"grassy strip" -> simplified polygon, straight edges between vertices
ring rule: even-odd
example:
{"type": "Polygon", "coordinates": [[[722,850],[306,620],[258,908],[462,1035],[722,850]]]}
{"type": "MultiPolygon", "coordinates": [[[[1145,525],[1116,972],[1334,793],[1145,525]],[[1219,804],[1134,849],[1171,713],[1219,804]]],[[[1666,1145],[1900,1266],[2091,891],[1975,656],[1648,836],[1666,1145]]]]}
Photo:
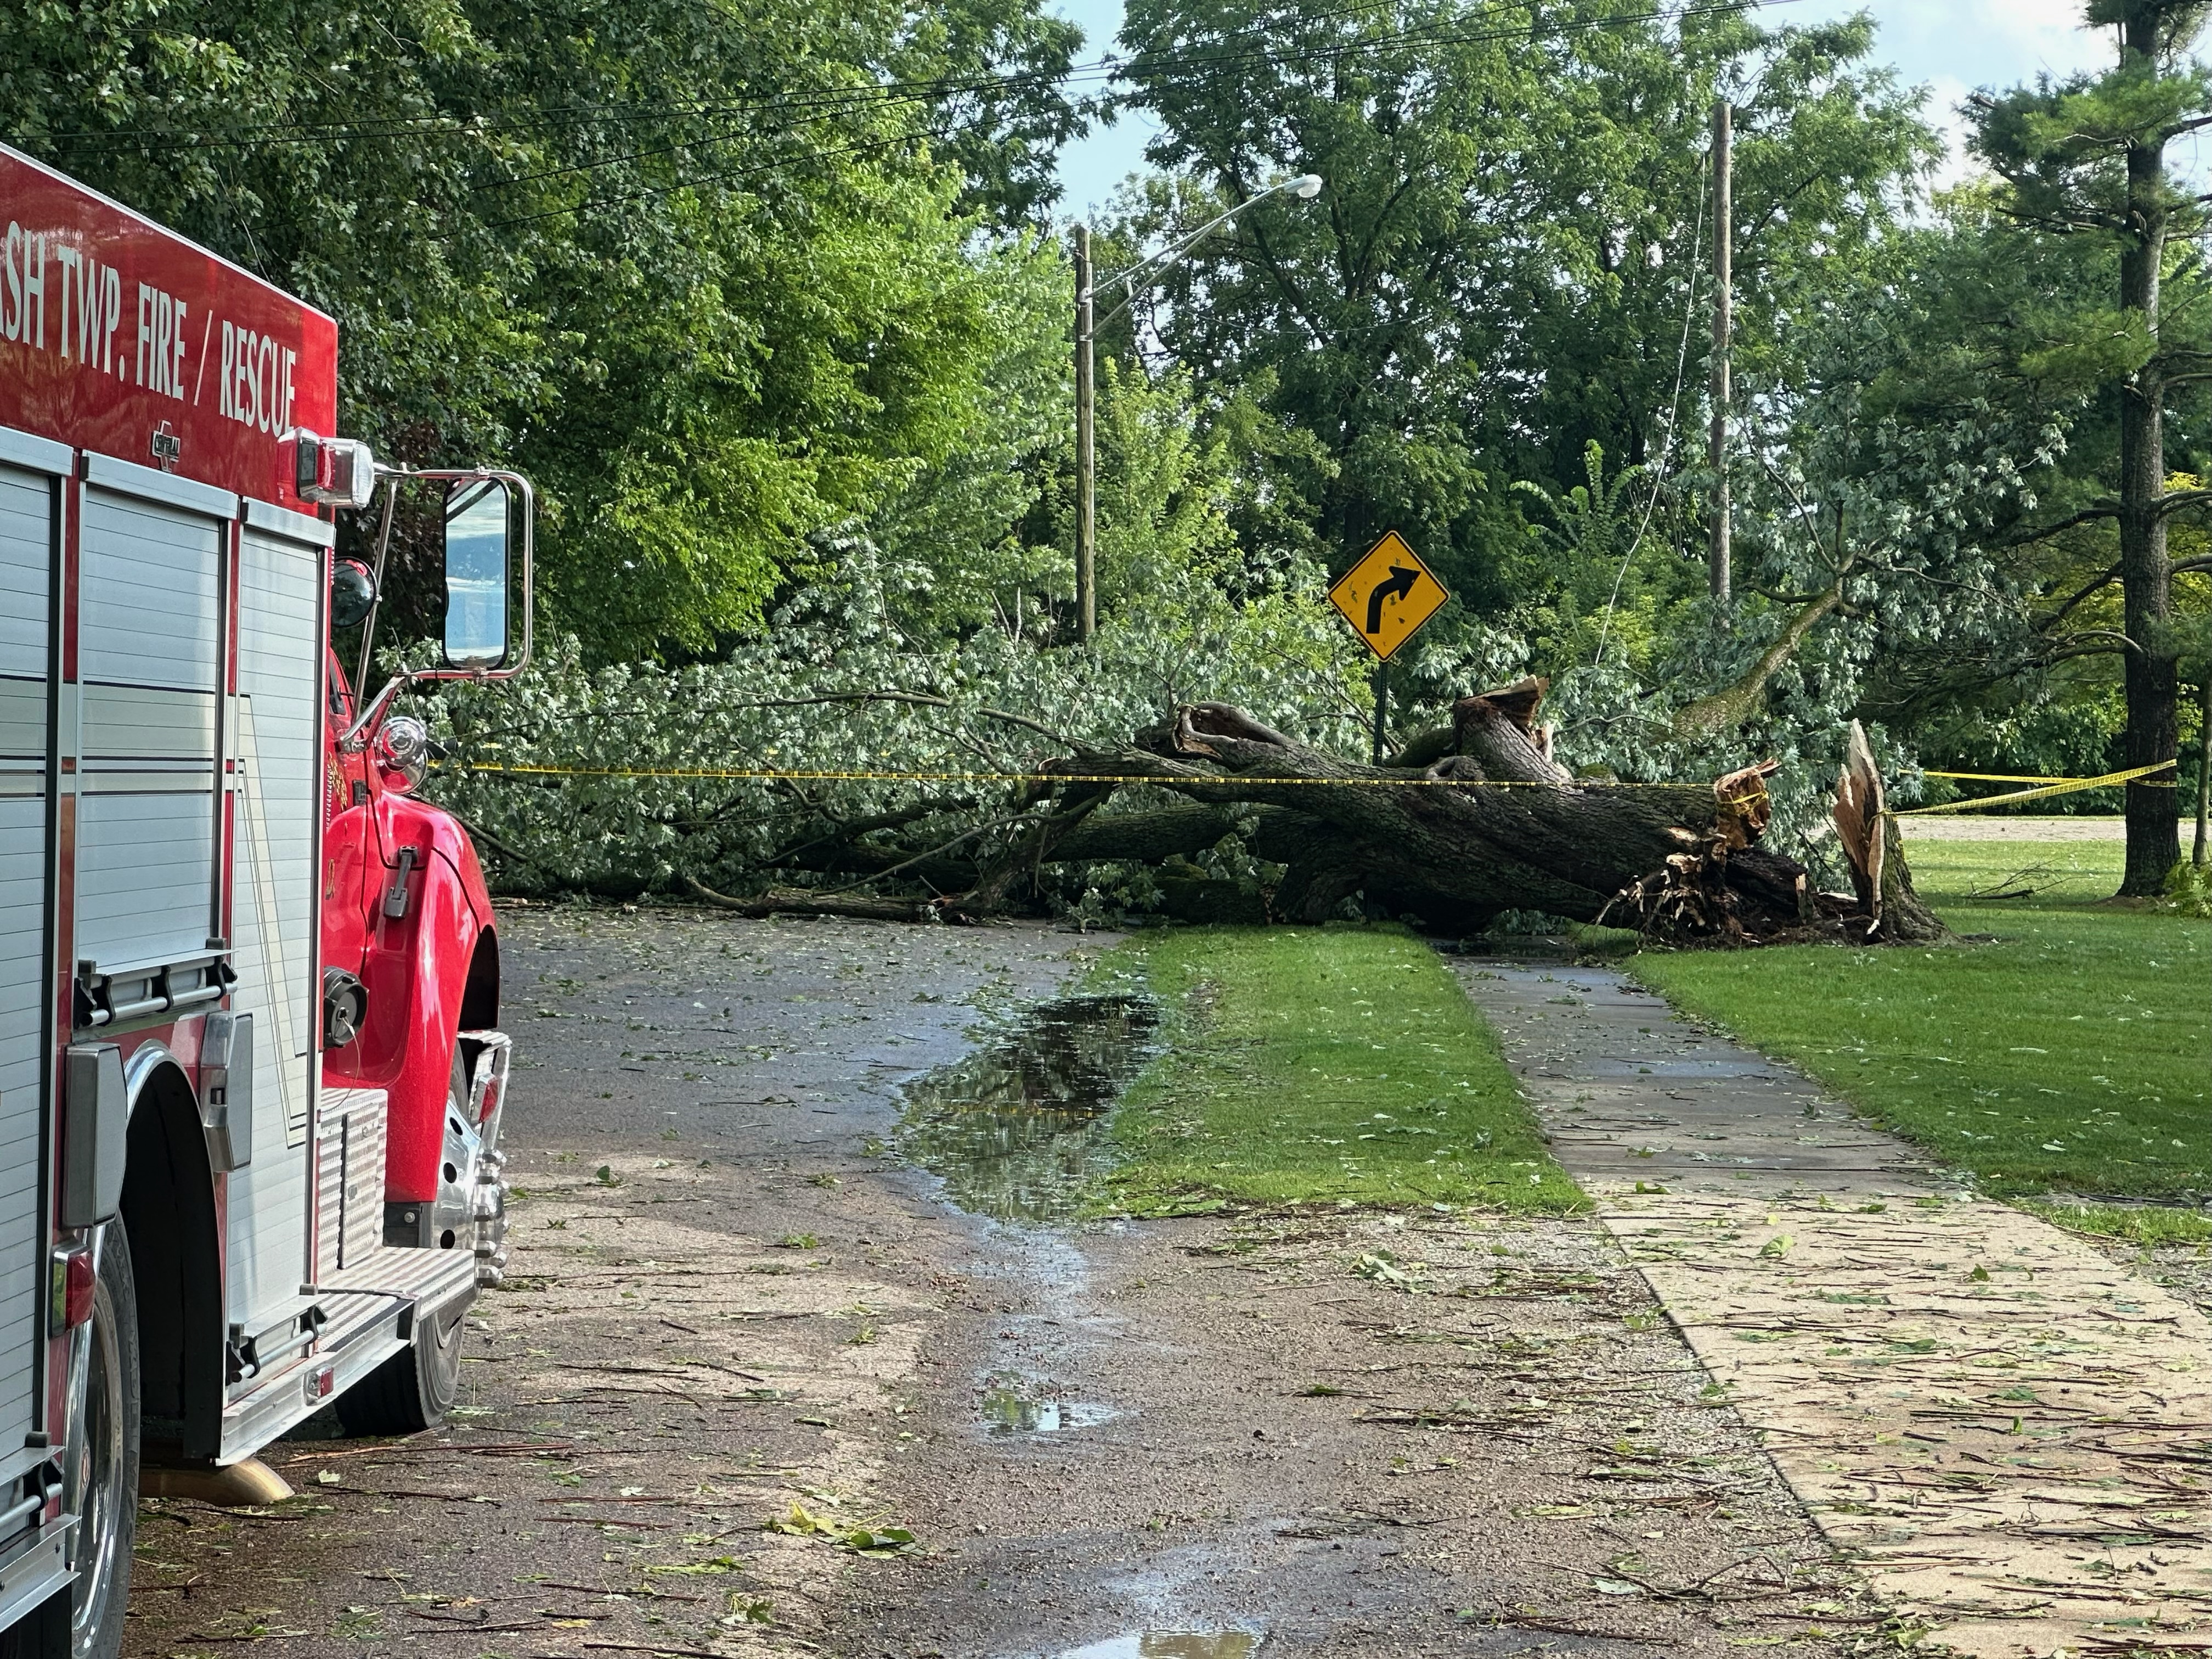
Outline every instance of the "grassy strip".
{"type": "Polygon", "coordinates": [[[1962,948],[1856,951],[1826,947],[1638,956],[1633,971],[1680,1006],[1800,1066],[1888,1127],[1924,1146],[2001,1196],[2058,1191],[2089,1195],[2187,1199],[2212,1193],[2212,925],[2180,916],[2100,902],[2117,886],[2123,852],[2120,843],[1919,841],[1910,848],[1917,883],[1953,928],[1996,940],[1962,948]]]}
{"type": "Polygon", "coordinates": [[[1170,1051],[1134,1084],[1116,1111],[1113,1132],[1127,1162],[1109,1181],[1110,1206],[1138,1213],[1188,1212],[1231,1201],[1346,1206],[1479,1205],[1516,1211],[1563,1212],[1585,1208],[1586,1200],[1551,1157],[1489,1030],[1444,965],[1424,943],[1395,929],[1186,927],[1149,933],[1124,945],[1102,963],[1097,978],[1147,990],[1169,1011],[1170,1051]]]}
{"type": "Polygon", "coordinates": [[[2212,1243],[2212,1218],[2193,1211],[2152,1206],[2115,1206],[2023,1201],[2018,1206],[2069,1231],[2128,1241],[2146,1249],[2195,1244],[2201,1249],[2212,1243]]]}

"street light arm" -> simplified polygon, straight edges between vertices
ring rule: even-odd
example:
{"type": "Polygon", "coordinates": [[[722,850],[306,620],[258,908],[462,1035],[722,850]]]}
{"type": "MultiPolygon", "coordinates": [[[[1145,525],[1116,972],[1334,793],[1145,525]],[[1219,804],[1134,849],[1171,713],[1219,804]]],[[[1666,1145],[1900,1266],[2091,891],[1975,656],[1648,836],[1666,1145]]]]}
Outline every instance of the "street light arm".
{"type": "Polygon", "coordinates": [[[1119,284],[1128,288],[1122,301],[1104,315],[1093,320],[1093,331],[1112,321],[1132,306],[1139,290],[1134,279],[1154,266],[1153,276],[1164,274],[1181,256],[1214,229],[1274,194],[1291,190],[1303,199],[1309,199],[1319,191],[1321,181],[1316,175],[1306,174],[1278,182],[1216,216],[1176,244],[1109,279],[1103,287],[1109,290],[1119,284]]]}
{"type": "Polygon", "coordinates": [[[1162,272],[1181,255],[1210,232],[1252,205],[1285,187],[1279,184],[1223,212],[1176,243],[1116,275],[1103,285],[1108,291],[1117,286],[1129,286],[1130,291],[1123,304],[1133,299],[1135,292],[1134,279],[1151,267],[1158,266],[1162,272]]]}

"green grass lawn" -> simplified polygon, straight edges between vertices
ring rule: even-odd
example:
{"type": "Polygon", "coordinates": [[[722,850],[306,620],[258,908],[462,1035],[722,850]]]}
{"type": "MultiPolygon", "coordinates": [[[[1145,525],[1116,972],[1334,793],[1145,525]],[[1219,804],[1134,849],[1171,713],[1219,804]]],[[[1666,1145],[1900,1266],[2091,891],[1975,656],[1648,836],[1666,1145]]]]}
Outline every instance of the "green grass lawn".
{"type": "Polygon", "coordinates": [[[1219,927],[1163,929],[1127,943],[1102,963],[1097,979],[1146,988],[1167,1011],[1168,1052],[1134,1083],[1116,1110],[1113,1131],[1125,1162],[1108,1182],[1110,1206],[1138,1213],[1170,1212],[1231,1200],[1269,1204],[1471,1205],[1553,1212],[1582,1209],[1586,1200],[1551,1157],[1488,1030],[1445,965],[1425,943],[1396,930],[1344,927],[1296,928],[1219,927]]]}
{"type": "Polygon", "coordinates": [[[1632,971],[1682,1008],[1804,1068],[1881,1121],[1980,1178],[1989,1192],[2180,1198],[2212,1194],[2212,923],[2104,902],[2121,873],[2120,842],[1918,842],[1908,844],[1916,883],[1954,930],[1995,940],[1936,949],[1790,947],[1742,952],[1642,953],[1632,971]],[[2028,887],[2031,896],[1987,896],[2028,887]]]}

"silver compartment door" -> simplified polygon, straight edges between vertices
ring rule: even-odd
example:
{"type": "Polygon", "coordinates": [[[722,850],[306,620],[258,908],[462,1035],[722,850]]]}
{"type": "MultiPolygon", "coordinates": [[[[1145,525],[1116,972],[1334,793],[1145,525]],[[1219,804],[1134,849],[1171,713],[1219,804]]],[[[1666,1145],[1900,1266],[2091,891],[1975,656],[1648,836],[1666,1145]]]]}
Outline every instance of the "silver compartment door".
{"type": "Polygon", "coordinates": [[[216,871],[216,750],[226,527],[221,520],[155,499],[87,485],[82,492],[79,544],[80,800],[76,837],[74,957],[106,971],[203,955],[217,929],[216,871]]]}
{"type": "MultiPolygon", "coordinates": [[[[0,460],[0,1453],[15,1454],[33,1426],[39,1341],[42,1103],[50,1084],[50,878],[52,869],[50,801],[51,597],[61,491],[56,477],[0,460]]],[[[22,1456],[0,1455],[0,1479],[13,1474],[22,1456]]]]}
{"type": "Polygon", "coordinates": [[[233,1007],[255,1014],[252,1162],[229,1176],[228,1319],[250,1325],[277,1304],[295,1299],[309,1260],[307,1227],[311,1158],[307,1148],[319,1067],[313,1062],[318,833],[323,796],[320,680],[321,605],[329,529],[313,520],[249,506],[242,534],[238,624],[238,696],[231,721],[234,965],[233,1007]]]}

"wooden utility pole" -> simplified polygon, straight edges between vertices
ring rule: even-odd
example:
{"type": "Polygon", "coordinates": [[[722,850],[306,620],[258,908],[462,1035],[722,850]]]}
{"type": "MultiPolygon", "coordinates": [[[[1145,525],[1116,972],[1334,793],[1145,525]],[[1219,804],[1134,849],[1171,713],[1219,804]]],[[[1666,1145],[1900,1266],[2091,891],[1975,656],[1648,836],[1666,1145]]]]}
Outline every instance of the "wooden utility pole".
{"type": "Polygon", "coordinates": [[[1096,625],[1095,573],[1096,508],[1094,341],[1092,274],[1090,232],[1080,224],[1074,228],[1073,262],[1076,295],[1075,389],[1077,486],[1075,550],[1078,638],[1085,643],[1092,640],[1096,625]]]}
{"type": "Polygon", "coordinates": [[[1712,144],[1715,232],[1713,252],[1716,283],[1711,346],[1710,461],[1714,477],[1710,537],[1710,591],[1714,598],[1726,602],[1730,597],[1730,497],[1727,459],[1728,413],[1730,399],[1730,343],[1732,319],[1732,112],[1727,100],[1717,100],[1714,107],[1712,144]]]}

